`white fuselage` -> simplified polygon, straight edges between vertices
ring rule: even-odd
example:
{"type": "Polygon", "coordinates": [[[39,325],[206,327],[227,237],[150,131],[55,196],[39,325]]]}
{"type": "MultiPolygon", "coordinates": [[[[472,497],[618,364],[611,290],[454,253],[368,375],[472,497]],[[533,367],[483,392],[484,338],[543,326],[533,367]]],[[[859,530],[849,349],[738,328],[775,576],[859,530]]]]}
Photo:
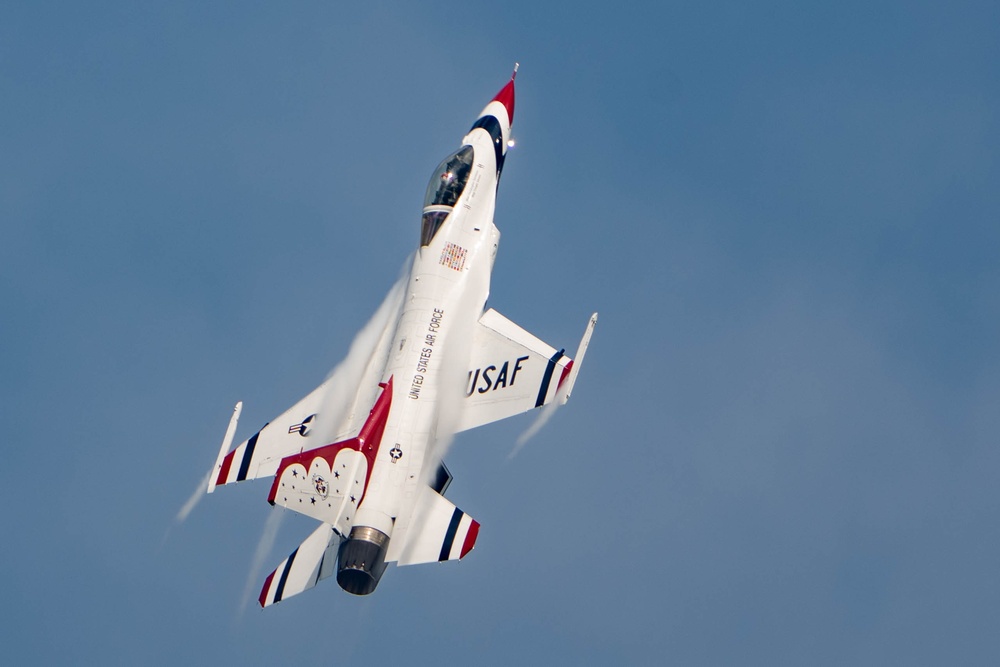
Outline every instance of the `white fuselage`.
{"type": "MultiPolygon", "coordinates": [[[[473,148],[472,166],[463,192],[429,244],[421,246],[414,257],[401,311],[381,382],[392,380],[391,406],[384,433],[364,497],[352,525],[373,527],[391,537],[397,519],[408,520],[400,513],[411,510],[420,485],[427,482],[429,462],[436,466],[439,459],[431,451],[436,442],[451,435],[448,425],[449,402],[463,398],[463,377],[467,372],[471,329],[482,313],[489,293],[490,278],[500,235],[493,221],[498,179],[495,143],[489,132],[477,126],[462,141],[473,148]]],[[[494,100],[482,113],[500,117],[504,143],[508,139],[509,127],[504,106],[494,100]]]]}

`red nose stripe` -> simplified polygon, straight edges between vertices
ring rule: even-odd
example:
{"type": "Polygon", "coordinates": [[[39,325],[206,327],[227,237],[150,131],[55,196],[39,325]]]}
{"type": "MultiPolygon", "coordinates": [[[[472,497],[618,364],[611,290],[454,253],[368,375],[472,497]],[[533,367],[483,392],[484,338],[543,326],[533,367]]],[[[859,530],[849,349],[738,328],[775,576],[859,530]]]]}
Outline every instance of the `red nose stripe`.
{"type": "Polygon", "coordinates": [[[505,107],[507,111],[509,124],[513,123],[515,101],[514,82],[513,77],[496,96],[493,101],[501,102],[505,107]]]}

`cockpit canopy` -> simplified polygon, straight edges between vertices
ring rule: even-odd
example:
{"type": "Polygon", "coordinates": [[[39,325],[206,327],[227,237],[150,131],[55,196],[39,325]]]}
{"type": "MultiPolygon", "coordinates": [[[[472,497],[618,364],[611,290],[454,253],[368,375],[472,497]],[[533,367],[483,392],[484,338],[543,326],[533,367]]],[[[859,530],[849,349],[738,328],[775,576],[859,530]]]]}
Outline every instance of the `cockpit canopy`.
{"type": "Polygon", "coordinates": [[[466,145],[455,153],[443,160],[434,172],[429,182],[426,192],[422,218],[421,246],[428,245],[451,211],[462,193],[470,176],[474,153],[472,146],[466,145]]]}

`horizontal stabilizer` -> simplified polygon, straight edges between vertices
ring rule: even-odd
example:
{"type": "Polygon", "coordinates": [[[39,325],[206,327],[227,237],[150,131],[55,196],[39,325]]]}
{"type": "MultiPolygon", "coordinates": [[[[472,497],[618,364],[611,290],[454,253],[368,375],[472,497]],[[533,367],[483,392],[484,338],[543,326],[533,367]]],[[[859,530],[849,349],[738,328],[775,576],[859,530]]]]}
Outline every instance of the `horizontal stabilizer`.
{"type": "MultiPolygon", "coordinates": [[[[428,486],[423,487],[414,510],[413,519],[407,530],[404,543],[396,559],[399,565],[407,565],[461,559],[475,546],[480,524],[428,486]]],[[[392,560],[394,554],[390,553],[386,560],[392,560]]]]}
{"type": "Polygon", "coordinates": [[[328,577],[335,571],[340,538],[329,524],[322,524],[266,578],[258,600],[261,606],[266,607],[314,587],[319,581],[328,577]]]}

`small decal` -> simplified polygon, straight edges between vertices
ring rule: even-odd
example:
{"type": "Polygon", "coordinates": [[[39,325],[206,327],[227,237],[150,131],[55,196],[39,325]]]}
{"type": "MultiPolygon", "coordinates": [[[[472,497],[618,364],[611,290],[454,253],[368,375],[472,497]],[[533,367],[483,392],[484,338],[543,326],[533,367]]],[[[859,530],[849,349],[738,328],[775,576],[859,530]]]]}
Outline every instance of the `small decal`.
{"type": "Polygon", "coordinates": [[[317,493],[324,499],[326,499],[328,495],[328,486],[325,479],[321,476],[315,473],[312,477],[312,481],[317,493]]]}
{"type": "Polygon", "coordinates": [[[390,450],[389,454],[394,465],[403,455],[403,453],[398,443],[390,450]]]}
{"type": "Polygon", "coordinates": [[[297,433],[301,436],[305,437],[310,424],[317,414],[310,415],[300,423],[290,426],[288,430],[289,434],[297,433]]]}
{"type": "Polygon", "coordinates": [[[464,267],[465,260],[467,255],[467,250],[453,243],[449,242],[443,247],[439,263],[442,265],[448,267],[457,271],[461,271],[464,267]]]}

